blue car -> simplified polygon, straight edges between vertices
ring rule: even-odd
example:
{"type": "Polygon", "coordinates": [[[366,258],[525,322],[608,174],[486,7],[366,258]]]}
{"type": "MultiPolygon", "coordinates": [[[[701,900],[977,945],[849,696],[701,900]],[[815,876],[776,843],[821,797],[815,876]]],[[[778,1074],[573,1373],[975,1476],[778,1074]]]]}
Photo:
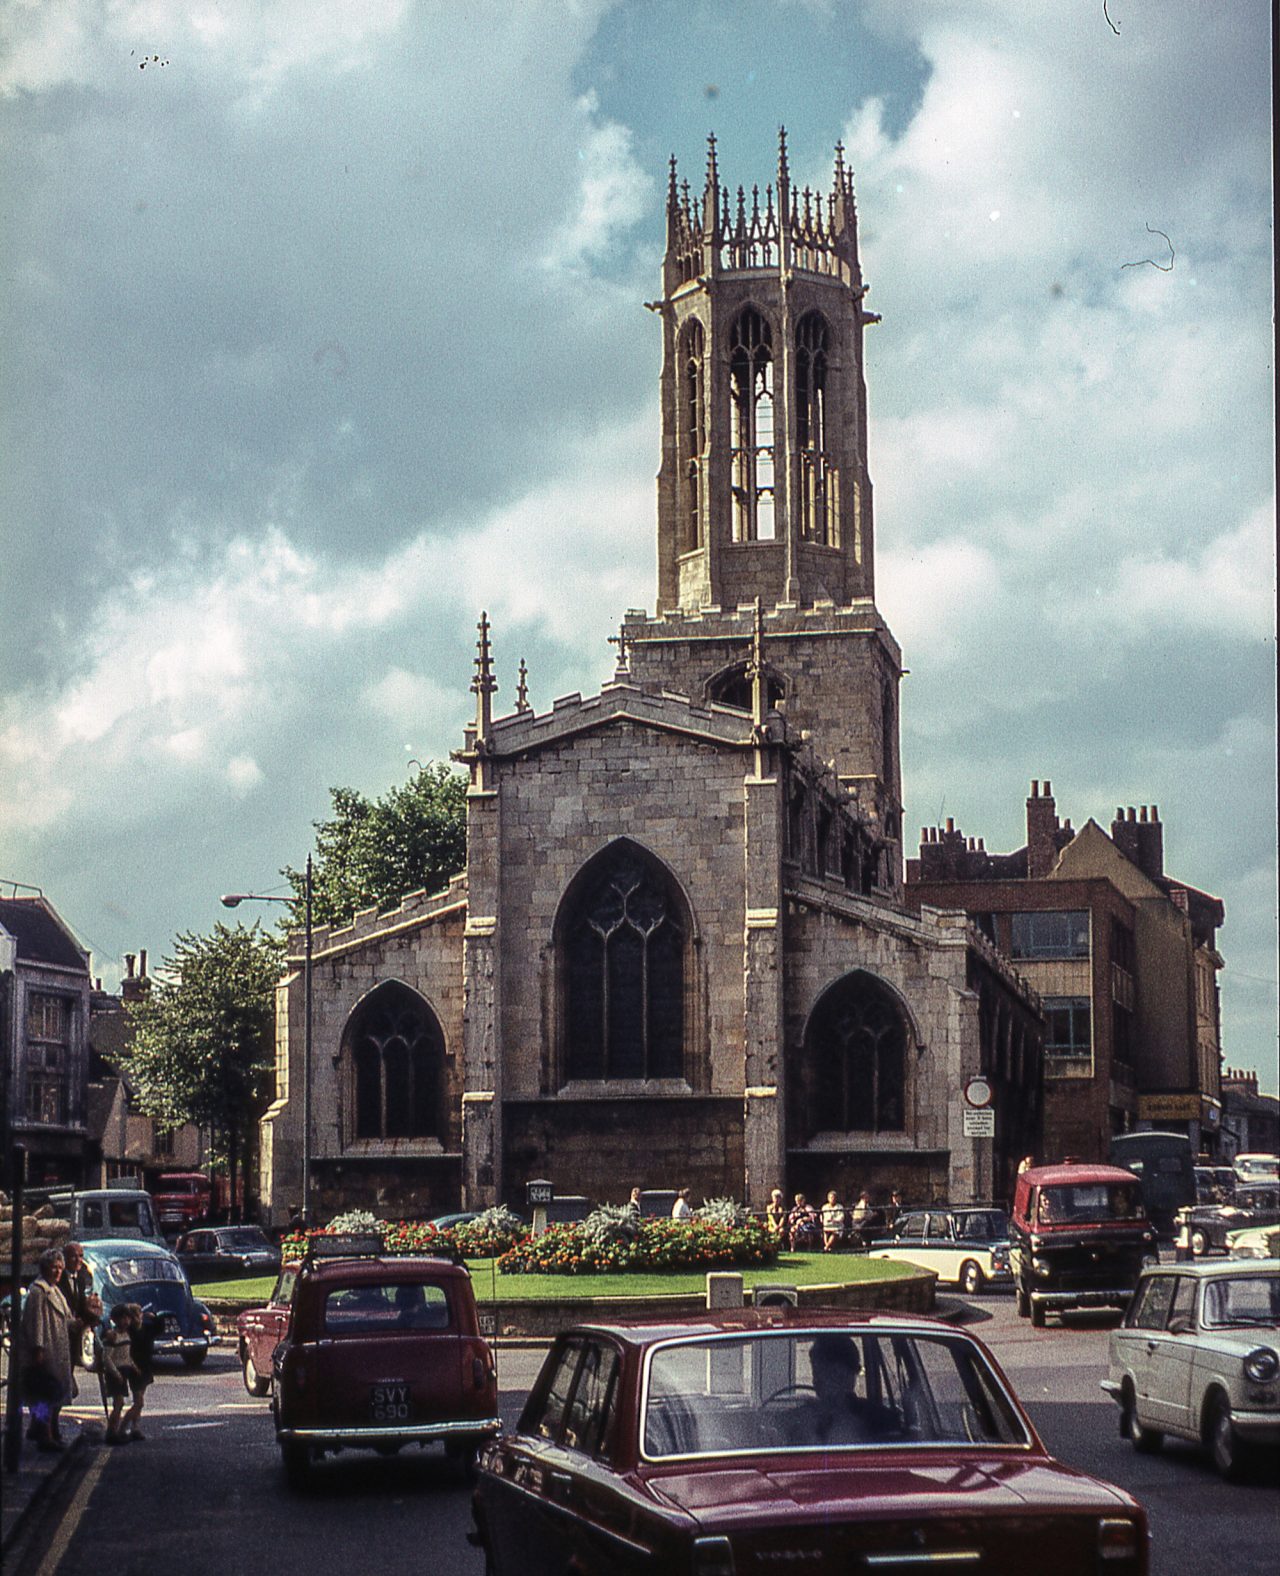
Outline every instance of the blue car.
{"type": "Polygon", "coordinates": [[[84,1243],[85,1262],[93,1273],[93,1289],[103,1302],[103,1330],[113,1307],[119,1303],[137,1303],[156,1320],[155,1356],[177,1356],[187,1368],[198,1369],[217,1340],[214,1318],[206,1306],[193,1297],[189,1282],[175,1255],[163,1247],[135,1239],[107,1239],[84,1243]]]}

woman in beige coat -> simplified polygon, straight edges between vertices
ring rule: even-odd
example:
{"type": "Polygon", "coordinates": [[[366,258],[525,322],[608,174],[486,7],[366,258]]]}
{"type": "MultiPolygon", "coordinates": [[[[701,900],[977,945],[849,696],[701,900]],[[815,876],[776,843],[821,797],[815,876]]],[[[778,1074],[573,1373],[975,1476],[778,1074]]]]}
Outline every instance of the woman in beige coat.
{"type": "Polygon", "coordinates": [[[31,1415],[30,1435],[41,1450],[62,1450],[58,1427],[59,1410],[73,1397],[71,1362],[70,1330],[74,1318],[59,1286],[65,1269],[62,1252],[52,1248],[40,1256],[38,1276],[29,1287],[22,1311],[23,1386],[31,1415]]]}

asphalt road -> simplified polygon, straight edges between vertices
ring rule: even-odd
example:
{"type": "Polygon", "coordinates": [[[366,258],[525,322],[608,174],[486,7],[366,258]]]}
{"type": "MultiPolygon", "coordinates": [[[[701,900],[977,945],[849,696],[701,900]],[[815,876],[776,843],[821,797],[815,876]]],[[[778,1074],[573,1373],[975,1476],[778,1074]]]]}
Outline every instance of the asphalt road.
{"type": "MultiPolygon", "coordinates": [[[[88,1467],[49,1510],[32,1560],[9,1576],[75,1576],[92,1571],[108,1576],[260,1576],[315,1576],[389,1568],[429,1569],[440,1576],[483,1572],[483,1560],[464,1540],[470,1521],[468,1492],[441,1456],[414,1452],[388,1460],[353,1453],[321,1464],[303,1495],[285,1490],[266,1403],[245,1395],[232,1350],[223,1349],[195,1376],[176,1369],[163,1373],[149,1395],[145,1443],[86,1452],[88,1467]]],[[[1140,1457],[1118,1436],[1116,1410],[1097,1388],[1106,1366],[1108,1316],[1088,1316],[1038,1332],[1015,1318],[1010,1297],[976,1299],[989,1318],[970,1327],[991,1345],[1051,1450],[1063,1460],[1128,1488],[1148,1507],[1153,1527],[1153,1571],[1163,1576],[1271,1576],[1280,1527],[1280,1492],[1274,1483],[1224,1485],[1194,1450],[1173,1443],[1158,1457],[1140,1457]]],[[[541,1361],[539,1352],[502,1352],[499,1363],[504,1415],[512,1422],[541,1361]]]]}

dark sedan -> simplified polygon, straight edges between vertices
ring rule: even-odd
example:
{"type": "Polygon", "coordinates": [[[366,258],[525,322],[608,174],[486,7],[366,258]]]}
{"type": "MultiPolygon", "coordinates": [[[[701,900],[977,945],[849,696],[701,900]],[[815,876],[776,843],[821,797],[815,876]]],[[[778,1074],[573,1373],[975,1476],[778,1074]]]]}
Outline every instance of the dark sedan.
{"type": "Polygon", "coordinates": [[[1228,1235],[1236,1230],[1280,1224],[1280,1187],[1273,1185],[1239,1185],[1232,1202],[1221,1204],[1200,1203],[1179,1210],[1176,1220],[1179,1247],[1190,1250],[1193,1257],[1199,1258],[1210,1252],[1226,1252],[1228,1235]]]}
{"type": "Polygon", "coordinates": [[[938,1322],[919,1318],[777,1310],[748,1310],[647,1326],[582,1326],[557,1337],[515,1431],[482,1448],[474,1503],[475,1533],[495,1576],[563,1576],[563,1572],[687,1572],[710,1576],[785,1568],[825,1576],[858,1570],[971,1569],[1015,1576],[1148,1571],[1148,1537],[1145,1511],[1123,1491],[1052,1460],[987,1352],[975,1339],[938,1322]]]}
{"type": "Polygon", "coordinates": [[[189,1232],[179,1240],[176,1249],[177,1257],[191,1280],[196,1282],[235,1277],[278,1275],[281,1264],[281,1252],[267,1237],[261,1228],[254,1225],[217,1228],[204,1228],[189,1232]]]}

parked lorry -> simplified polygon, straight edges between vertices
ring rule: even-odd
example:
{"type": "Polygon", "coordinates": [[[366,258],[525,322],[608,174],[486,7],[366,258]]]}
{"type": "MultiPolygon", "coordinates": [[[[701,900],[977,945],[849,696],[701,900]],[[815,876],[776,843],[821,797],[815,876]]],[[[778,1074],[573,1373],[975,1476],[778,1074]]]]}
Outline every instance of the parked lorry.
{"type": "Polygon", "coordinates": [[[209,1218],[212,1204],[212,1186],[208,1177],[201,1172],[165,1172],[160,1174],[153,1189],[153,1197],[162,1229],[170,1235],[180,1234],[209,1218]]]}

